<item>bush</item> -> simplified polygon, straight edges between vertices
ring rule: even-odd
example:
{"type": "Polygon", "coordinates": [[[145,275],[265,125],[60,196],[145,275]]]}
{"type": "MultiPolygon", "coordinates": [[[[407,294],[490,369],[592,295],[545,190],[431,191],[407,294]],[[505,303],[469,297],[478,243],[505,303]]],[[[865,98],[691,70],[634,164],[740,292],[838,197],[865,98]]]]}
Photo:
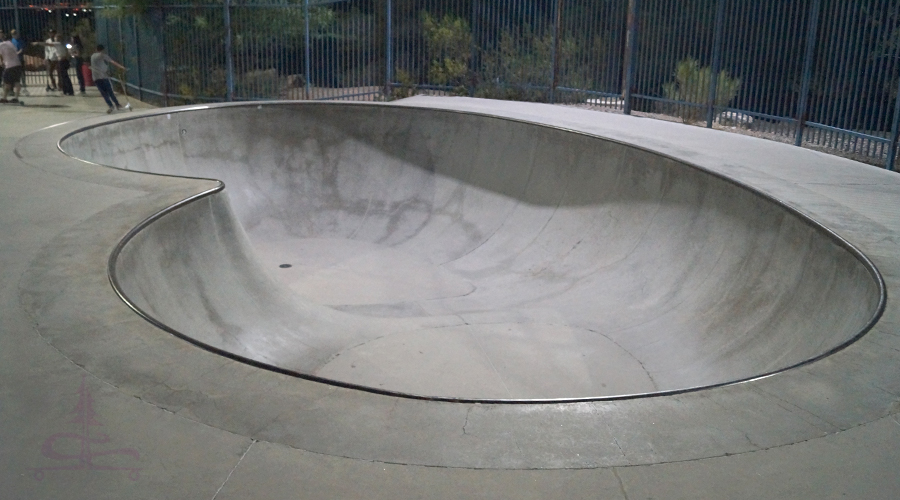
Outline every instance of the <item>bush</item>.
{"type": "Polygon", "coordinates": [[[416,85],[411,75],[407,72],[401,69],[397,69],[395,73],[397,81],[399,82],[400,86],[392,89],[389,95],[391,100],[397,99],[401,99],[414,96],[418,93],[416,85]]]}
{"type": "Polygon", "coordinates": [[[544,102],[547,98],[547,91],[539,87],[549,86],[552,67],[553,38],[551,33],[541,35],[533,30],[529,25],[520,30],[503,29],[497,48],[485,50],[482,57],[483,68],[482,79],[475,96],[496,99],[544,102]]]}
{"type": "Polygon", "coordinates": [[[469,24],[460,17],[446,15],[438,21],[427,12],[422,15],[422,22],[429,61],[428,80],[432,84],[452,86],[465,89],[471,54],[473,39],[469,24]]]}
{"type": "MultiPolygon", "coordinates": [[[[663,93],[666,98],[671,100],[697,104],[699,106],[691,106],[675,104],[669,106],[668,112],[680,117],[684,123],[693,123],[701,120],[705,113],[709,95],[712,70],[708,67],[701,67],[699,62],[691,57],[677,63],[674,75],[675,80],[663,85],[663,93]]],[[[737,78],[732,78],[727,71],[720,71],[717,78],[717,93],[714,105],[721,108],[727,106],[736,96],[740,89],[741,80],[737,78]]]]}
{"type": "MultiPolygon", "coordinates": [[[[482,75],[476,90],[476,96],[497,99],[540,102],[548,102],[553,76],[553,57],[555,38],[552,32],[540,32],[527,25],[519,29],[504,29],[496,46],[482,51],[482,75]]],[[[558,45],[558,83],[563,86],[585,89],[592,88],[591,62],[602,58],[604,48],[601,41],[588,36],[562,36],[558,45]]]]}
{"type": "Polygon", "coordinates": [[[256,99],[279,98],[281,88],[279,75],[275,69],[270,68],[263,70],[255,70],[236,75],[234,86],[234,93],[236,97],[256,99]]]}

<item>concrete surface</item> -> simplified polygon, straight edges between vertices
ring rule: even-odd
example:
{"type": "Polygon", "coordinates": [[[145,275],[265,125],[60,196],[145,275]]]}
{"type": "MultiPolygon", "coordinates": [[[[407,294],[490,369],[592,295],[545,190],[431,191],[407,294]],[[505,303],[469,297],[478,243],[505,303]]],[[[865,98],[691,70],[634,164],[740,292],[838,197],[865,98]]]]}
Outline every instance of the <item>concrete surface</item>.
{"type": "MultiPolygon", "coordinates": [[[[573,333],[603,299],[579,290],[578,267],[616,248],[598,237],[568,269],[559,257],[569,235],[595,228],[642,227],[654,240],[634,245],[637,270],[662,251],[668,265],[657,264],[644,278],[662,302],[674,295],[669,311],[687,311],[679,322],[647,303],[642,313],[685,337],[709,340],[713,328],[695,332],[700,313],[722,313],[710,297],[757,293],[796,315],[738,311],[746,332],[780,332],[800,360],[846,341],[877,312],[877,282],[855,254],[828,233],[832,232],[868,257],[884,278],[888,298],[884,314],[862,339],[824,359],[762,379],[677,395],[624,400],[516,405],[420,401],[331,386],[262,370],[204,351],[151,325],[119,301],[105,276],[110,252],[139,222],[184,199],[219,188],[219,182],[150,176],[105,168],[67,157],[53,146],[64,134],[108,120],[90,117],[93,96],[63,108],[0,108],[2,267],[0,313],[0,486],[15,498],[498,498],[894,498],[897,490],[898,396],[897,244],[900,221],[894,210],[900,187],[895,175],[845,160],[767,142],[679,125],[546,106],[459,99],[411,99],[404,106],[486,113],[503,119],[378,107],[308,107],[290,111],[298,122],[345,124],[347,115],[359,117],[359,126],[332,127],[334,142],[313,134],[322,151],[343,153],[333,170],[346,174],[348,164],[379,168],[376,176],[337,183],[350,200],[404,201],[431,181],[433,201],[461,195],[444,222],[417,238],[383,238],[407,226],[375,223],[390,220],[387,203],[357,220],[338,212],[313,216],[315,231],[354,226],[353,246],[334,245],[338,232],[279,246],[286,217],[255,217],[245,202],[280,185],[277,180],[250,192],[221,174],[236,171],[228,152],[251,146],[288,158],[307,150],[276,139],[278,130],[265,129],[271,139],[237,141],[235,133],[198,138],[191,148],[178,145],[213,123],[205,113],[238,113],[238,108],[174,112],[127,123],[160,140],[123,146],[100,128],[87,144],[122,147],[111,163],[151,152],[159,156],[140,165],[225,179],[227,188],[164,216],[133,238],[122,253],[119,274],[132,293],[156,271],[170,272],[174,293],[139,296],[155,314],[178,314],[200,326],[208,312],[272,307],[271,325],[291,319],[314,321],[304,338],[327,343],[320,329],[342,325],[336,349],[381,327],[431,341],[427,331],[442,327],[483,340],[502,332],[495,325],[539,324],[516,334],[542,339],[561,332],[577,349],[587,341],[573,333]],[[509,194],[511,183],[480,175],[506,171],[516,180],[523,164],[533,176],[554,174],[530,158],[563,165],[583,148],[598,148],[563,181],[583,195],[579,204],[526,187],[509,194]],[[477,247],[499,254],[520,247],[502,274],[442,266],[468,239],[455,236],[460,221],[502,239],[477,247]],[[197,308],[182,284],[233,285],[236,278],[249,289],[284,291],[250,307],[218,287],[206,295],[221,304],[197,308]],[[637,176],[622,158],[644,158],[643,191],[613,188],[596,193],[581,176],[599,165],[618,169],[616,180],[637,176]],[[514,281],[516,266],[544,262],[563,281],[558,302],[538,297],[528,280],[514,281]],[[652,206],[680,208],[663,222],[649,221],[631,200],[612,214],[629,220],[604,226],[602,205],[614,195],[633,200],[642,191],[652,206]],[[707,273],[699,286],[679,286],[679,279],[699,279],[682,255],[707,263],[716,254],[715,269],[729,270],[729,258],[768,261],[742,274],[707,273]],[[437,139],[481,137],[455,167],[506,161],[505,168],[452,173],[453,165],[440,163],[451,146],[437,139]],[[452,297],[466,291],[460,272],[478,274],[474,289],[511,286],[517,301],[498,293],[481,295],[489,310],[452,297]],[[538,246],[510,242],[520,232],[479,229],[537,222],[542,215],[546,229],[520,233],[538,246]],[[400,270],[406,296],[394,294],[378,271],[387,264],[400,270]],[[350,287],[315,290],[347,277],[365,277],[374,291],[350,287]],[[610,139],[604,140],[521,123],[531,121],[610,139]],[[698,248],[660,249],[665,242],[690,242],[705,242],[698,248]],[[283,262],[297,263],[294,277],[277,275],[283,262]],[[201,144],[220,145],[218,158],[193,148],[201,144]],[[818,349],[801,341],[821,333],[818,349]],[[818,222],[826,231],[797,217],[792,209],[818,222]],[[377,136],[372,123],[393,123],[377,136]],[[746,184],[766,197],[738,188],[731,182],[746,184]],[[403,134],[427,139],[402,144],[403,134]],[[724,175],[724,181],[685,164],[724,175]],[[190,268],[205,280],[181,276],[190,268]],[[37,130],[72,118],[77,122],[37,130]],[[668,183],[652,179],[662,169],[668,183]],[[490,120],[504,127],[477,127],[490,120]],[[312,254],[311,265],[296,259],[312,254]],[[303,290],[309,278],[318,288],[303,290]]],[[[719,359],[674,344],[643,372],[667,374],[666,357],[706,360],[717,367],[718,379],[760,370],[767,351],[758,347],[719,359]]],[[[268,359],[286,349],[271,345],[266,352],[239,325],[219,330],[222,343],[268,359]]],[[[525,397],[592,394],[596,385],[560,385],[568,376],[525,397]]],[[[610,325],[639,318],[611,296],[610,325]]],[[[315,192],[287,209],[305,214],[315,192]]],[[[90,146],[77,153],[101,161],[102,147],[90,146]]],[[[589,270],[585,284],[603,283],[603,271],[589,270]]],[[[391,349],[372,349],[370,355],[390,363],[391,349]]],[[[222,131],[249,125],[225,118],[222,131]]],[[[600,346],[601,359],[615,359],[615,349],[600,346]]],[[[495,371],[501,380],[530,373],[495,371]]],[[[628,376],[612,394],[631,391],[628,376]]],[[[416,212],[401,202],[404,223],[416,212]]],[[[785,346],[767,352],[791,356],[785,346]]]]}
{"type": "Polygon", "coordinates": [[[369,104],[244,105],[161,113],[73,133],[60,146],[73,157],[131,170],[222,179],[227,189],[154,222],[126,245],[117,269],[123,295],[157,321],[205,344],[277,367],[355,385],[429,397],[480,399],[552,399],[615,396],[709,386],[757,376],[802,363],[852,340],[880,310],[880,288],[873,271],[825,232],[757,194],[668,158],[617,143],[532,124],[466,114],[369,104]],[[296,294],[270,282],[267,270],[296,294]]]}

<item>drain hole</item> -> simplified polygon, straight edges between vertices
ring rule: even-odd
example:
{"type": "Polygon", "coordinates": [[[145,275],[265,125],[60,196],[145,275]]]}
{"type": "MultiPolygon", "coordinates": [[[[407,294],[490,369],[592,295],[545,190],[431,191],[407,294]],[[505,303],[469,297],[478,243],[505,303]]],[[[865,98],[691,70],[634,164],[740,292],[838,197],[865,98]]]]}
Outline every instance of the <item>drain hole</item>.
{"type": "Polygon", "coordinates": [[[284,269],[292,267],[292,265],[286,263],[284,264],[279,265],[280,268],[284,268],[284,269]]]}

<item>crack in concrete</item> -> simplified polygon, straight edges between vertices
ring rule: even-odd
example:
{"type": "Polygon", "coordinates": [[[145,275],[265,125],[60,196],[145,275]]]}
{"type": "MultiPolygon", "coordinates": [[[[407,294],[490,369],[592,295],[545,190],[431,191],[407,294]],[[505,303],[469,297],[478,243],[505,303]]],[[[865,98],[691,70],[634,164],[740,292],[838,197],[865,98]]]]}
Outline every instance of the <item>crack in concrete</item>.
{"type": "Polygon", "coordinates": [[[646,375],[655,390],[659,390],[659,386],[648,369],[641,360],[617,341],[608,335],[595,329],[585,328],[585,330],[603,337],[615,345],[635,361],[639,365],[646,375]]]}
{"type": "Polygon", "coordinates": [[[613,440],[619,451],[622,455],[622,456],[628,463],[628,459],[624,452],[624,451],[621,446],[617,439],[614,436],[613,440]]]}
{"type": "Polygon", "coordinates": [[[474,404],[472,407],[471,405],[467,411],[464,423],[462,430],[464,435],[468,435],[466,429],[466,428],[468,424],[469,418],[471,411],[475,408],[474,404]]]}
{"type": "Polygon", "coordinates": [[[228,474],[222,484],[218,489],[212,498],[212,500],[215,500],[218,495],[230,479],[233,474],[252,447],[257,441],[252,438],[251,442],[238,461],[228,474]]]}
{"type": "Polygon", "coordinates": [[[761,446],[756,444],[751,438],[749,435],[749,432],[744,431],[746,432],[743,432],[743,435],[746,440],[750,445],[758,450],[763,448],[761,446]]]}
{"type": "Polygon", "coordinates": [[[623,481],[619,475],[615,466],[612,470],[613,474],[617,480],[620,490],[625,500],[629,500],[627,492],[623,481]]]}
{"type": "MultiPolygon", "coordinates": [[[[784,399],[775,394],[768,391],[760,387],[757,386],[752,388],[765,396],[770,397],[776,400],[776,404],[786,410],[794,414],[800,413],[809,415],[818,420],[830,426],[834,429],[840,430],[842,427],[811,411],[811,410],[797,406],[791,402],[784,399]]],[[[801,416],[802,419],[811,425],[827,433],[830,433],[827,429],[822,429],[819,425],[806,419],[801,416]]]]}
{"type": "Polygon", "coordinates": [[[507,394],[507,397],[513,398],[512,392],[510,390],[503,377],[499,371],[494,364],[493,361],[487,351],[483,346],[476,332],[469,332],[470,337],[475,341],[481,352],[487,360],[491,368],[494,373],[498,378],[507,394]]]}

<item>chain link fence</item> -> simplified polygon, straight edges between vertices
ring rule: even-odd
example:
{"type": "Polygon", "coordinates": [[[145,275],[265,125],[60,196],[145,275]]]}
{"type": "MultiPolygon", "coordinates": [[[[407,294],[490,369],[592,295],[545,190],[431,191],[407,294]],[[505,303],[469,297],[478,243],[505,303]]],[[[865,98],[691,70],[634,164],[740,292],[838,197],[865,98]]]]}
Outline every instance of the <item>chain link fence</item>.
{"type": "Polygon", "coordinates": [[[641,114],[703,126],[722,128],[828,151],[894,169],[900,116],[900,2],[893,0],[229,0],[178,4],[164,1],[101,0],[92,11],[78,7],[82,20],[74,21],[74,4],[27,4],[22,0],[0,0],[0,27],[18,25],[33,40],[44,36],[49,25],[69,31],[88,15],[99,39],[114,57],[130,68],[126,83],[145,100],[165,104],[263,99],[319,99],[390,100],[418,94],[458,95],[576,105],[613,112],[641,114]]]}

